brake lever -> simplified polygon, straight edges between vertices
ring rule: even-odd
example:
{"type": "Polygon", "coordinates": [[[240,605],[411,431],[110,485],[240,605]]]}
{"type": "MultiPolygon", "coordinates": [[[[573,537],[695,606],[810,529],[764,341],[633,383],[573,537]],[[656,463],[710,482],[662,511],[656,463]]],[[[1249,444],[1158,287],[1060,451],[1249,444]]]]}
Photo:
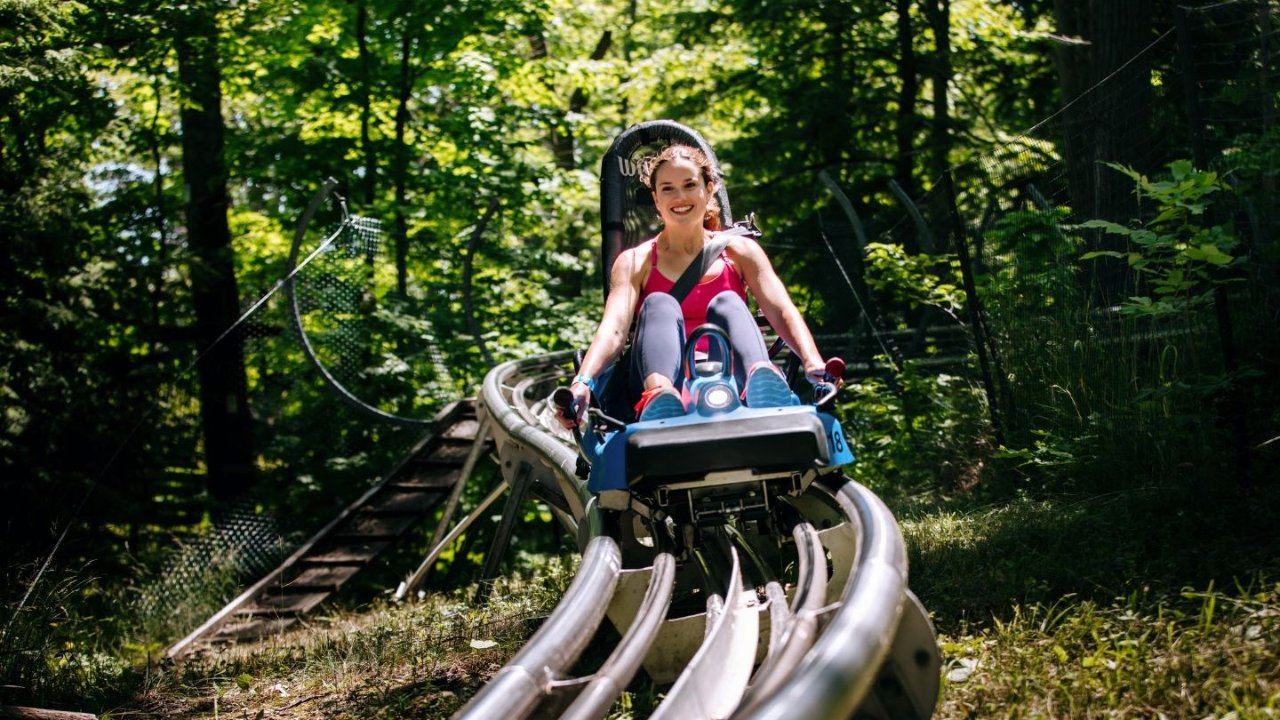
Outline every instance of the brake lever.
{"type": "MultiPolygon", "coordinates": [[[[566,387],[558,387],[552,393],[551,400],[560,410],[564,417],[571,417],[576,420],[577,416],[574,393],[566,387]]],[[[580,479],[584,480],[589,476],[590,464],[585,456],[585,449],[582,442],[582,434],[579,424],[575,422],[571,429],[575,442],[579,449],[579,453],[575,469],[575,475],[580,479]]]]}
{"type": "Polygon", "coordinates": [[[814,391],[816,398],[813,404],[818,407],[824,407],[833,400],[839,391],[840,387],[840,382],[843,378],[846,368],[846,363],[840,357],[831,357],[826,363],[822,382],[815,384],[814,391]],[[820,392],[824,393],[819,396],[820,392]]]}

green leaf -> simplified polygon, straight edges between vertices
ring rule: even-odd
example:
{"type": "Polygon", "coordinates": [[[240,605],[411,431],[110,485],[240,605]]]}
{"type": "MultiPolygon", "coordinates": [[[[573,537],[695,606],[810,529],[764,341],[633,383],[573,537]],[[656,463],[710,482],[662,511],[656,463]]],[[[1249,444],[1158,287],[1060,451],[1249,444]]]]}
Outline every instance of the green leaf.
{"type": "Polygon", "coordinates": [[[1217,246],[1211,243],[1207,243],[1200,246],[1200,250],[1203,255],[1206,262],[1219,266],[1223,266],[1231,263],[1235,259],[1230,255],[1225,253],[1217,246]]]}
{"type": "Polygon", "coordinates": [[[1172,176],[1175,180],[1181,181],[1194,173],[1194,166],[1189,160],[1183,159],[1173,161],[1168,165],[1172,176]]]}
{"type": "Polygon", "coordinates": [[[1128,227],[1111,221],[1096,219],[1092,219],[1079,224],[1078,227],[1092,229],[1101,229],[1110,234],[1129,236],[1133,234],[1134,230],[1128,227]]]}
{"type": "Polygon", "coordinates": [[[241,674],[235,678],[236,685],[242,690],[248,690],[250,687],[253,680],[252,676],[248,674],[241,674]]]}

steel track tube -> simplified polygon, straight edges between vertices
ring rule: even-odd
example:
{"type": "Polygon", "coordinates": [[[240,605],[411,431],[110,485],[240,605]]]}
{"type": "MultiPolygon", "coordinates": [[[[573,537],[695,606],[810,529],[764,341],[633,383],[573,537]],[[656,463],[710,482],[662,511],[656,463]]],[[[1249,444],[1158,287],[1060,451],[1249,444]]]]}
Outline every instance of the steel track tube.
{"type": "MultiPolygon", "coordinates": [[[[526,360],[512,361],[496,366],[486,375],[481,392],[481,404],[493,422],[493,430],[500,453],[502,449],[501,439],[505,439],[528,448],[541,458],[556,477],[574,516],[581,518],[587,515],[586,507],[591,497],[584,483],[577,480],[574,474],[576,467],[577,451],[540,428],[533,425],[512,405],[513,401],[503,389],[513,387],[512,378],[529,371],[554,367],[571,360],[572,352],[562,352],[526,360]]],[[[598,524],[600,515],[596,512],[594,522],[598,524]]]]}
{"type": "Polygon", "coordinates": [[[674,557],[668,553],[659,553],[654,561],[649,586],[637,615],[637,620],[629,629],[609,658],[577,699],[562,716],[562,720],[593,720],[604,717],[636,673],[657,636],[670,605],[674,584],[676,565],[674,557]]]}
{"type": "Polygon", "coordinates": [[[713,620],[710,606],[712,598],[708,599],[707,621],[710,627],[701,646],[652,716],[653,720],[685,720],[691,718],[725,718],[736,708],[747,687],[756,652],[759,629],[759,620],[754,591],[743,592],[739,559],[735,550],[730,547],[731,577],[724,599],[723,612],[713,620]]]}
{"type": "Polygon", "coordinates": [[[583,555],[583,561],[574,581],[551,616],[511,661],[498,672],[495,676],[455,717],[512,719],[528,717],[545,697],[551,683],[576,660],[594,633],[582,629],[597,627],[604,618],[608,599],[613,593],[621,567],[617,546],[611,539],[602,536],[592,539],[583,555]]]}
{"type": "Polygon", "coordinates": [[[846,586],[841,605],[811,651],[785,684],[757,708],[735,717],[747,717],[756,720],[786,720],[798,718],[849,718],[867,695],[878,669],[887,655],[898,626],[905,600],[907,569],[906,549],[899,527],[889,510],[879,498],[855,481],[848,481],[834,493],[834,499],[850,523],[855,527],[859,542],[855,572],[846,586]]]}
{"type": "Polygon", "coordinates": [[[785,626],[776,628],[777,640],[771,642],[769,654],[757,672],[750,688],[737,712],[741,714],[749,713],[779,688],[803,660],[805,654],[813,645],[817,635],[818,615],[826,595],[827,579],[824,549],[813,526],[808,522],[797,525],[793,532],[796,545],[799,569],[792,608],[783,611],[785,626]]]}
{"type": "Polygon", "coordinates": [[[572,584],[550,617],[508,664],[453,717],[520,719],[533,713],[545,698],[553,682],[563,676],[575,662],[602,621],[621,572],[621,553],[616,541],[604,534],[601,513],[595,500],[574,476],[577,452],[548,433],[530,424],[514,405],[522,399],[510,397],[505,390],[514,386],[510,379],[537,369],[546,370],[569,360],[569,352],[512,362],[497,365],[485,376],[480,401],[492,423],[500,454],[505,446],[529,452],[552,473],[579,522],[582,562],[572,584]]]}

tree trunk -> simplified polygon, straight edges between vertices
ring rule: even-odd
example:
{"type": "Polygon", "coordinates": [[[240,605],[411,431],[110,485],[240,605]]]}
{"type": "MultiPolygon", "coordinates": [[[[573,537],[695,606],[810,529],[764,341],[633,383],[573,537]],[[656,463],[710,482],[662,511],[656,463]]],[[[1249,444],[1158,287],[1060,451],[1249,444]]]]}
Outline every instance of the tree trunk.
{"type": "MultiPolygon", "coordinates": [[[[1138,210],[1131,183],[1104,163],[1116,163],[1147,171],[1152,95],[1150,77],[1152,63],[1150,55],[1142,52],[1150,42],[1152,23],[1152,0],[1129,0],[1120,4],[1109,0],[1054,0],[1059,35],[1068,39],[1059,45],[1054,55],[1064,102],[1064,146],[1073,212],[1079,220],[1099,218],[1124,223],[1134,217],[1138,210]]],[[[1129,284],[1124,264],[1104,258],[1092,264],[1090,283],[1098,300],[1107,305],[1127,295],[1129,284]]],[[[1125,239],[1097,232],[1088,239],[1092,249],[1123,250],[1125,239]]]]}
{"type": "Polygon", "coordinates": [[[841,2],[823,6],[821,18],[826,30],[825,34],[824,63],[827,69],[821,90],[825,100],[817,109],[817,116],[811,127],[819,167],[837,167],[843,163],[850,136],[850,118],[852,114],[849,109],[850,95],[848,89],[852,84],[851,64],[848,49],[848,38],[852,37],[852,9],[841,2]]]}
{"type": "MultiPolygon", "coordinates": [[[[632,37],[638,21],[638,0],[629,0],[627,14],[627,23],[621,42],[621,53],[624,61],[623,66],[629,70],[624,72],[621,79],[623,86],[630,80],[630,72],[632,57],[631,49],[632,45],[632,37]]],[[[622,94],[619,110],[619,116],[624,126],[630,125],[628,95],[622,94]]]]}
{"type": "Polygon", "coordinates": [[[1063,109],[1063,154],[1067,166],[1070,203],[1079,218],[1089,218],[1092,212],[1091,157],[1087,151],[1086,134],[1079,127],[1085,115],[1077,101],[1088,86],[1089,70],[1091,59],[1087,37],[1089,33],[1087,0],[1054,0],[1054,13],[1059,41],[1053,48],[1052,57],[1057,72],[1063,109]]]}
{"type": "MultiPolygon", "coordinates": [[[[413,86],[412,61],[415,45],[415,37],[409,22],[405,22],[401,44],[400,73],[400,86],[395,125],[395,148],[393,178],[395,196],[394,219],[394,243],[396,284],[397,292],[402,298],[407,296],[407,266],[408,246],[406,213],[409,153],[405,138],[409,117],[408,106],[413,86]]],[[[414,17],[406,12],[408,18],[414,17]]]]}
{"type": "Polygon", "coordinates": [[[909,196],[915,196],[914,171],[914,142],[918,119],[915,106],[918,93],[918,69],[914,46],[914,35],[910,12],[911,0],[896,0],[897,20],[899,95],[897,111],[895,168],[894,177],[897,182],[909,196]]]}
{"type": "Polygon", "coordinates": [[[189,195],[186,211],[187,239],[191,254],[191,277],[193,301],[199,331],[201,355],[198,368],[208,487],[215,498],[228,499],[251,485],[254,475],[254,454],[241,340],[237,334],[221,336],[239,317],[239,303],[228,220],[227,172],[223,155],[224,124],[221,113],[220,74],[217,46],[216,10],[212,3],[193,3],[177,20],[176,46],[179,78],[184,96],[181,111],[183,168],[189,195]]]}
{"type": "Polygon", "coordinates": [[[371,140],[371,98],[372,72],[367,40],[368,10],[365,0],[357,0],[355,35],[357,42],[359,69],[360,74],[358,96],[360,107],[360,136],[361,150],[364,156],[364,176],[362,180],[363,200],[370,207],[376,200],[377,155],[371,140]]]}
{"type": "Polygon", "coordinates": [[[165,169],[160,127],[161,113],[164,106],[161,93],[161,71],[158,67],[152,74],[152,88],[155,95],[155,107],[147,137],[154,173],[152,188],[153,192],[156,260],[153,264],[155,270],[150,278],[151,285],[149,289],[150,307],[150,320],[156,328],[162,324],[161,308],[164,294],[164,274],[169,266],[169,245],[167,215],[164,186],[165,182],[165,169]]]}
{"type": "Polygon", "coordinates": [[[935,53],[931,63],[933,118],[930,134],[930,173],[935,182],[949,170],[949,155],[952,145],[951,122],[949,109],[948,90],[952,72],[950,37],[950,0],[927,0],[925,4],[927,18],[935,41],[935,53]]]}

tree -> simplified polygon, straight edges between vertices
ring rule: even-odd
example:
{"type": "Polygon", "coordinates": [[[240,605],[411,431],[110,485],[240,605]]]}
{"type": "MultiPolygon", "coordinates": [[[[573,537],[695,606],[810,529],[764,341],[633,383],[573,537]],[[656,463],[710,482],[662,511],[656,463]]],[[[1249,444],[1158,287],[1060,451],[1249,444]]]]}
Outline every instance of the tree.
{"type": "Polygon", "coordinates": [[[240,313],[227,213],[228,201],[218,44],[217,10],[214,2],[196,2],[173,14],[178,67],[183,93],[181,110],[183,173],[189,196],[186,212],[188,244],[191,252],[191,292],[198,326],[200,397],[209,488],[216,498],[229,499],[251,486],[254,475],[253,427],[249,407],[240,336],[223,334],[234,325],[240,313]]]}
{"type": "Polygon", "coordinates": [[[918,118],[916,106],[919,89],[919,71],[915,48],[916,40],[912,21],[911,0],[896,0],[896,24],[897,36],[899,96],[896,115],[896,129],[897,153],[894,162],[894,178],[908,195],[915,195],[915,151],[918,118]]]}
{"type": "Polygon", "coordinates": [[[925,15],[934,41],[934,51],[931,62],[932,106],[933,113],[929,143],[930,153],[928,166],[931,177],[936,180],[951,167],[950,153],[954,140],[951,130],[950,104],[948,96],[952,78],[951,40],[951,0],[924,0],[925,15]]]}
{"type": "MultiPolygon", "coordinates": [[[[1060,38],[1053,55],[1060,82],[1064,116],[1063,149],[1068,168],[1072,209],[1077,217],[1123,222],[1136,215],[1135,200],[1124,177],[1104,167],[1104,163],[1120,164],[1144,172],[1149,171],[1152,55],[1144,52],[1152,38],[1152,0],[1135,0],[1121,3],[1091,2],[1087,0],[1056,0],[1053,8],[1060,38]]],[[[1125,297],[1123,268],[1116,262],[1099,263],[1091,284],[1104,302],[1125,297]]],[[[1095,250],[1121,251],[1123,241],[1096,233],[1091,240],[1095,250]]]]}
{"type": "Polygon", "coordinates": [[[111,295],[102,286],[111,263],[96,255],[84,210],[91,204],[82,182],[96,137],[110,118],[109,105],[97,93],[83,68],[82,15],[74,4],[39,0],[0,6],[0,288],[0,410],[0,492],[10,510],[0,529],[6,548],[39,547],[50,541],[50,527],[63,527],[67,510],[81,499],[97,449],[111,441],[97,432],[118,425],[118,415],[98,414],[97,400],[113,405],[112,398],[94,398],[111,381],[100,374],[111,346],[104,347],[99,312],[110,309],[111,295]]]}

